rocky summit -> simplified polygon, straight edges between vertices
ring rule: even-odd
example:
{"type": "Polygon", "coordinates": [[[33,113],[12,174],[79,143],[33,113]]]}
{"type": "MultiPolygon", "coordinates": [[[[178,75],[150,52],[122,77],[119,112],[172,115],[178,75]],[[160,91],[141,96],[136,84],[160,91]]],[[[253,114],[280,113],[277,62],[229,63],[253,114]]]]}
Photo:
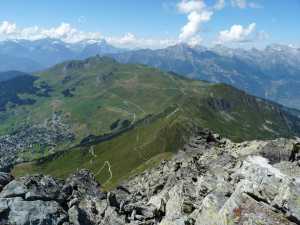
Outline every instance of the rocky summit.
{"type": "Polygon", "coordinates": [[[144,172],[123,183],[115,189],[108,192],[104,191],[91,173],[87,170],[79,170],[64,181],[43,175],[37,175],[17,178],[5,173],[0,173],[0,225],[26,225],[30,224],[39,225],[138,225],[229,225],[233,224],[248,225],[287,225],[300,224],[300,145],[297,139],[279,139],[271,141],[257,141],[245,142],[237,144],[208,132],[201,132],[196,136],[191,138],[189,144],[185,145],[171,160],[161,162],[159,166],[144,172]]]}

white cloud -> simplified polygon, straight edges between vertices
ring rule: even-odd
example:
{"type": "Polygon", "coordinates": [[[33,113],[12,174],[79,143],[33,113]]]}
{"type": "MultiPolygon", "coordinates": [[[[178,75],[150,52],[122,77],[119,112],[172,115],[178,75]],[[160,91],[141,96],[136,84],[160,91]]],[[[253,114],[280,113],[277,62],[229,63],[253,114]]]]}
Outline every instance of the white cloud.
{"type": "Polygon", "coordinates": [[[183,13],[190,13],[196,11],[196,12],[200,12],[206,8],[204,1],[200,0],[182,0],[177,6],[179,11],[183,13]]]}
{"type": "Polygon", "coordinates": [[[206,22],[210,21],[211,18],[213,14],[212,10],[208,8],[203,0],[182,0],[182,1],[178,3],[177,7],[179,12],[183,13],[188,15],[187,16],[188,22],[182,27],[181,32],[179,36],[179,40],[184,42],[191,43],[189,42],[195,43],[195,40],[200,40],[199,36],[199,32],[202,24],[206,22]]]}
{"type": "Polygon", "coordinates": [[[128,33],[126,34],[122,37],[118,39],[116,39],[119,43],[120,44],[122,45],[133,44],[138,41],[137,40],[137,39],[135,35],[131,33],[128,33]]]}
{"type": "MultiPolygon", "coordinates": [[[[195,45],[202,42],[202,38],[200,37],[201,27],[203,24],[209,22],[214,14],[225,7],[227,0],[215,0],[213,5],[206,5],[205,0],[181,0],[177,5],[177,10],[181,13],[186,14],[188,22],[182,27],[179,36],[179,42],[185,42],[191,45],[195,45]]],[[[221,31],[219,35],[218,41],[219,43],[230,42],[246,42],[251,40],[255,35],[260,36],[260,38],[265,38],[266,34],[257,32],[255,33],[256,24],[252,23],[246,28],[240,25],[234,25],[228,30],[221,31]]],[[[242,9],[249,8],[262,8],[262,6],[254,1],[246,0],[230,0],[232,7],[237,7],[242,9]]]]}
{"type": "Polygon", "coordinates": [[[38,29],[38,33],[42,36],[51,38],[60,39],[66,42],[76,42],[84,40],[95,39],[100,39],[101,37],[100,33],[98,32],[86,32],[80,31],[75,28],[73,28],[70,24],[66,23],[62,23],[57,27],[56,27],[48,29],[38,29]]]}
{"type": "Polygon", "coordinates": [[[154,38],[144,38],[136,37],[133,33],[128,33],[120,37],[107,37],[103,36],[98,32],[85,32],[77,29],[73,27],[69,24],[64,22],[59,25],[55,27],[47,28],[42,28],[38,26],[34,26],[30,27],[20,28],[13,22],[4,21],[0,23],[0,40],[9,39],[17,39],[36,40],[45,38],[49,38],[58,39],[68,43],[73,43],[86,40],[93,41],[98,41],[104,39],[109,43],[119,47],[132,48],[161,48],[178,43],[178,40],[174,39],[164,38],[166,39],[154,38]]]}
{"type": "Polygon", "coordinates": [[[231,0],[231,4],[233,7],[237,7],[242,9],[249,8],[261,8],[263,7],[259,4],[254,2],[250,2],[247,0],[231,0]]]}
{"type": "Polygon", "coordinates": [[[246,42],[252,40],[254,34],[255,37],[256,23],[251,23],[249,26],[244,28],[242,25],[234,25],[228,30],[226,30],[220,31],[218,38],[218,43],[239,42],[246,42]]]}
{"type": "Polygon", "coordinates": [[[77,31],[74,27],[73,29],[70,24],[65,23],[61,23],[61,25],[60,26],[49,29],[42,29],[39,31],[43,36],[53,38],[65,39],[69,39],[69,36],[73,36],[74,37],[76,35],[77,31]]]}
{"type": "Polygon", "coordinates": [[[7,21],[2,21],[4,22],[0,23],[0,35],[9,35],[13,34],[16,30],[16,25],[15,23],[11,23],[7,21]]]}
{"type": "Polygon", "coordinates": [[[59,26],[46,29],[47,28],[41,28],[37,26],[22,28],[18,28],[16,24],[8,21],[3,21],[5,22],[0,23],[0,39],[23,39],[34,40],[44,38],[54,38],[62,40],[66,42],[75,42],[84,40],[89,39],[101,39],[100,33],[96,32],[86,32],[80,31],[75,28],[73,28],[70,24],[66,23],[61,23],[59,26]]]}
{"type": "Polygon", "coordinates": [[[5,21],[0,24],[0,35],[1,39],[20,39],[35,40],[44,38],[48,38],[59,39],[66,42],[71,43],[77,42],[85,40],[93,40],[98,41],[102,39],[108,40],[107,42],[116,46],[130,48],[160,48],[168,46],[177,43],[177,40],[169,39],[162,39],[140,38],[136,37],[133,33],[128,33],[123,36],[119,37],[107,37],[103,36],[98,32],[87,32],[81,31],[73,27],[67,23],[61,23],[59,26],[46,29],[47,28],[41,28],[37,26],[22,28],[17,28],[16,24],[5,21]]]}
{"type": "Polygon", "coordinates": [[[193,11],[188,16],[188,22],[181,30],[181,32],[179,36],[180,40],[186,41],[187,40],[188,40],[198,33],[200,29],[200,25],[205,22],[209,21],[212,15],[212,12],[206,11],[204,11],[200,13],[193,11]]]}

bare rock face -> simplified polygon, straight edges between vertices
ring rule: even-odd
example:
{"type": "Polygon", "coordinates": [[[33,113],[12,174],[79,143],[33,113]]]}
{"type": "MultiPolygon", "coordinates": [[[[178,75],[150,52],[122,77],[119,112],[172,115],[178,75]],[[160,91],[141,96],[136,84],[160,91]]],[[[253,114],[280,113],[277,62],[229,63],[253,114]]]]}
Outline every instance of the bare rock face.
{"type": "Polygon", "coordinates": [[[50,177],[44,176],[34,176],[32,177],[26,177],[15,180],[12,181],[5,186],[0,194],[0,224],[14,224],[18,225],[35,224],[61,224],[65,221],[67,221],[67,214],[65,213],[63,207],[59,204],[64,202],[64,199],[60,197],[61,193],[60,191],[61,183],[50,177]]]}
{"type": "Polygon", "coordinates": [[[296,161],[300,160],[300,143],[295,143],[297,144],[294,144],[292,151],[290,155],[289,160],[293,162],[296,161]]]}
{"type": "Polygon", "coordinates": [[[1,198],[0,201],[0,206],[1,224],[14,224],[18,225],[35,224],[61,224],[67,220],[67,215],[58,203],[54,201],[43,201],[39,200],[35,201],[25,201],[20,197],[13,198],[7,198],[9,199],[1,198]]]}
{"type": "Polygon", "coordinates": [[[13,178],[10,174],[2,172],[0,172],[0,191],[2,191],[3,187],[8,184],[12,179],[13,181],[13,178]]]}
{"type": "Polygon", "coordinates": [[[169,161],[162,161],[160,165],[137,176],[122,184],[112,191],[107,193],[102,191],[100,185],[88,170],[79,170],[64,181],[47,176],[39,175],[14,179],[8,174],[0,173],[0,184],[2,188],[0,195],[0,224],[6,224],[25,225],[29,224],[48,225],[151,225],[232,225],[291,225],[300,224],[300,185],[299,152],[297,140],[280,139],[271,141],[255,141],[236,144],[209,133],[204,133],[196,137],[191,138],[190,142],[169,161]]]}

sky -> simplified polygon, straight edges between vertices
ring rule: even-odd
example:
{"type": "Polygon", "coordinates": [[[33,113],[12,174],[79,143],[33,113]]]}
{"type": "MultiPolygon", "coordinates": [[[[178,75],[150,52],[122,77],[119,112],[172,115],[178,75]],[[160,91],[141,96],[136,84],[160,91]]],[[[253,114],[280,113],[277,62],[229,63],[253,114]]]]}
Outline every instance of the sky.
{"type": "Polygon", "coordinates": [[[239,47],[263,47],[271,43],[286,44],[300,48],[300,0],[87,0],[42,0],[3,0],[0,4],[0,39],[25,39],[56,38],[68,42],[76,42],[84,40],[97,40],[104,39],[111,44],[119,47],[136,48],[160,48],[182,42],[192,45],[204,45],[211,46],[217,44],[239,47]]]}

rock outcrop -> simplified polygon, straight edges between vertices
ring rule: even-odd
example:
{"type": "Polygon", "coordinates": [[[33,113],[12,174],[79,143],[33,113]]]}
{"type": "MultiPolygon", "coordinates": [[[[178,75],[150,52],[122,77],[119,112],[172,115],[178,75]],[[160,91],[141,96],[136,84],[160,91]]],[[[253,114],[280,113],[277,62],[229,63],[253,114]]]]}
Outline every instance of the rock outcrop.
{"type": "Polygon", "coordinates": [[[13,179],[9,174],[0,173],[0,224],[25,225],[29,224],[48,225],[169,225],[253,225],[289,225],[300,224],[300,178],[299,155],[299,145],[296,140],[279,139],[272,141],[259,141],[236,144],[209,133],[204,133],[197,137],[191,138],[190,142],[169,161],[163,161],[156,167],[130,179],[110,192],[102,192],[100,184],[96,182],[94,176],[87,170],[78,171],[64,181],[47,176],[41,175],[31,176],[13,179]]]}

